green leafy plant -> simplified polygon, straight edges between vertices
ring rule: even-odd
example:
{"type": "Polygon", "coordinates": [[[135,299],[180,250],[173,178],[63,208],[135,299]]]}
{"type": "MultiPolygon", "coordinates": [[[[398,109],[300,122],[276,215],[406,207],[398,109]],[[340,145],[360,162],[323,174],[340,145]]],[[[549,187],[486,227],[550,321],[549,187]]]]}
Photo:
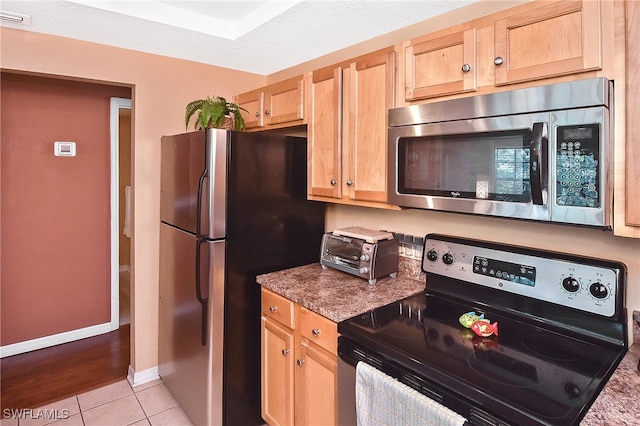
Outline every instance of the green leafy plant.
{"type": "Polygon", "coordinates": [[[215,96],[204,99],[195,100],[187,104],[185,114],[185,127],[188,128],[189,121],[194,114],[198,112],[196,120],[194,124],[194,129],[204,129],[208,127],[227,128],[234,130],[244,130],[245,123],[240,111],[249,112],[235,103],[229,102],[224,97],[215,96]],[[229,126],[229,116],[234,124],[229,126]]]}

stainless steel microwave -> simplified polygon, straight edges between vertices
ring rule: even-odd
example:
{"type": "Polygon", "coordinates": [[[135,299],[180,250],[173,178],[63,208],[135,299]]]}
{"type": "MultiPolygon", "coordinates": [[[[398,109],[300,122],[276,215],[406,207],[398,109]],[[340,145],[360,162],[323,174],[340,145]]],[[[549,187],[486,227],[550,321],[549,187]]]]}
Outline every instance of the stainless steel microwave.
{"type": "Polygon", "coordinates": [[[604,78],[589,79],[397,108],[389,110],[388,155],[388,203],[406,207],[574,224],[610,228],[612,218],[612,136],[611,132],[613,83],[604,78]]]}

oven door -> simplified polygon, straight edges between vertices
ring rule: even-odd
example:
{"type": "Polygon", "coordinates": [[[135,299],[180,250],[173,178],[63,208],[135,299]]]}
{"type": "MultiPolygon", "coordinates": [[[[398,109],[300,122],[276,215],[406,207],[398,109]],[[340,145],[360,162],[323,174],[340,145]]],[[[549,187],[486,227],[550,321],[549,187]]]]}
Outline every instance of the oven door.
{"type": "Polygon", "coordinates": [[[388,201],[398,206],[549,221],[547,157],[548,132],[551,116],[547,113],[540,113],[395,127],[389,128],[389,176],[388,201]]]}

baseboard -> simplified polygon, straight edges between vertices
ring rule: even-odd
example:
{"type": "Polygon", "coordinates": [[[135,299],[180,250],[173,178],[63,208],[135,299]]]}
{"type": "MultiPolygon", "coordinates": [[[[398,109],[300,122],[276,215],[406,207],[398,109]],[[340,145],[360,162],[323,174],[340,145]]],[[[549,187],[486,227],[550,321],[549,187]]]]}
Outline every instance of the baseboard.
{"type": "Polygon", "coordinates": [[[66,332],[7,345],[0,347],[0,358],[2,358],[53,346],[78,340],[110,332],[118,329],[118,319],[117,316],[113,322],[100,324],[66,332]]]}
{"type": "Polygon", "coordinates": [[[138,386],[158,379],[160,378],[158,370],[158,367],[155,367],[145,370],[136,373],[130,364],[128,371],[128,375],[127,378],[132,387],[138,386]]]}

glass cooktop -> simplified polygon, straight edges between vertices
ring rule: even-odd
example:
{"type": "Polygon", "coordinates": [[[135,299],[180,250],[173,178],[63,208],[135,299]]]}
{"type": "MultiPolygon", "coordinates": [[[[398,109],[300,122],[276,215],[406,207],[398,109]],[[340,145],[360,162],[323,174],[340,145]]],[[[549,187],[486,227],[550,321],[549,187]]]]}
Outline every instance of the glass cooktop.
{"type": "Polygon", "coordinates": [[[459,319],[461,315],[474,310],[471,306],[424,292],[366,313],[340,323],[338,330],[345,338],[353,340],[377,354],[418,374],[424,379],[464,397],[473,405],[478,405],[507,419],[531,418],[542,424],[572,424],[583,416],[624,354],[624,348],[604,342],[581,340],[533,325],[521,320],[487,311],[480,312],[493,323],[498,323],[498,334],[482,338],[460,324],[459,319]]]}

